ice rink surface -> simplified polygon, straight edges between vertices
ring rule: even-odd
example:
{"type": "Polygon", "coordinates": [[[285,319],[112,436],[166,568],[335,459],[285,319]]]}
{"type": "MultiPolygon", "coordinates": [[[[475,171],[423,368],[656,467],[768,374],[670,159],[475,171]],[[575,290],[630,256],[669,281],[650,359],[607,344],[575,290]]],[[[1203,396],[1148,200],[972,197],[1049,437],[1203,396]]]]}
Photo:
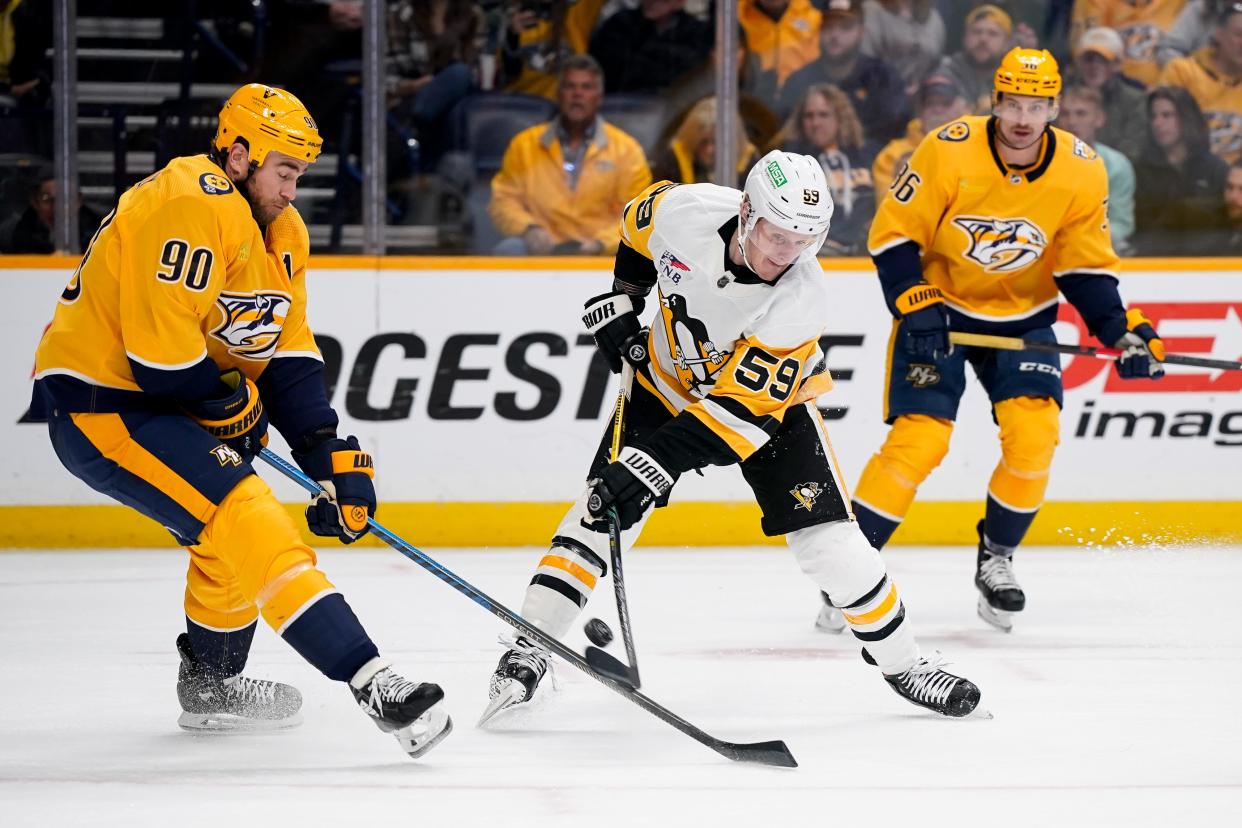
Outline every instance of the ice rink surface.
{"type": "MultiPolygon", "coordinates": [[[[405,676],[442,683],[457,729],[422,761],[411,761],[359,714],[346,690],[321,678],[265,627],[257,635],[248,674],[292,682],[305,696],[305,723],[297,730],[263,735],[195,736],[177,729],[175,637],[182,627],[183,552],[175,551],[0,553],[0,826],[205,826],[269,824],[294,827],[369,825],[452,826],[947,826],[1239,824],[1242,802],[1242,628],[1238,611],[1242,549],[1221,547],[1024,549],[1016,563],[1029,603],[1011,636],[987,627],[974,615],[973,548],[893,549],[885,554],[925,651],[938,649],[981,688],[993,720],[944,720],[901,701],[862,659],[854,639],[814,631],[817,595],[784,548],[634,551],[627,559],[627,583],[645,693],[714,735],[736,741],[784,739],[802,765],[794,770],[737,765],[714,754],[580,673],[562,664],[559,691],[538,708],[491,730],[476,730],[504,624],[389,549],[324,549],[321,564],[405,676]]],[[[539,551],[427,550],[444,564],[515,611],[539,551]]],[[[615,620],[611,584],[602,580],[587,612],[615,620]]],[[[567,642],[580,651],[586,640],[577,627],[567,642]]]]}

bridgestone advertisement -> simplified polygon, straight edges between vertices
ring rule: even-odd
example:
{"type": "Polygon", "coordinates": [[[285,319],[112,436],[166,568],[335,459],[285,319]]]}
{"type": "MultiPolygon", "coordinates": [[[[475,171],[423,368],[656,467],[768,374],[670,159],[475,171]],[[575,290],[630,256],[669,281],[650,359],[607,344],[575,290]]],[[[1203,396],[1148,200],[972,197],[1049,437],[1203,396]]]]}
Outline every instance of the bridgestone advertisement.
{"type": "MultiPolygon", "coordinates": [[[[582,301],[610,287],[608,270],[326,270],[313,266],[309,279],[310,319],[325,359],[327,385],[345,434],[353,433],[375,455],[380,502],[428,503],[567,502],[579,493],[590,455],[608,421],[616,384],[581,326],[582,301]]],[[[1066,390],[1061,439],[1048,492],[1048,501],[1237,501],[1242,483],[1242,373],[1171,367],[1163,381],[1120,381],[1108,361],[1065,356],[1061,369],[1066,390]]],[[[886,352],[892,324],[873,273],[862,269],[836,270],[827,262],[832,305],[822,342],[836,387],[819,400],[847,480],[851,485],[887,432],[881,418],[886,352]]],[[[33,350],[70,272],[42,269],[6,271],[8,296],[3,308],[9,346],[0,357],[9,389],[3,505],[107,503],[69,476],[53,456],[42,425],[25,423],[33,350]]],[[[1144,272],[1126,273],[1121,288],[1127,304],[1140,306],[1157,325],[1169,351],[1232,360],[1242,358],[1242,283],[1235,272],[1144,272]]],[[[920,490],[920,502],[980,501],[1000,452],[987,398],[971,375],[947,458],[920,490]]],[[[708,468],[703,476],[685,475],[675,489],[674,501],[746,501],[750,495],[735,468],[708,468]]],[[[1068,344],[1088,341],[1077,313],[1063,304],[1057,337],[1068,344]]],[[[296,501],[295,490],[277,483],[280,495],[296,501]]]]}

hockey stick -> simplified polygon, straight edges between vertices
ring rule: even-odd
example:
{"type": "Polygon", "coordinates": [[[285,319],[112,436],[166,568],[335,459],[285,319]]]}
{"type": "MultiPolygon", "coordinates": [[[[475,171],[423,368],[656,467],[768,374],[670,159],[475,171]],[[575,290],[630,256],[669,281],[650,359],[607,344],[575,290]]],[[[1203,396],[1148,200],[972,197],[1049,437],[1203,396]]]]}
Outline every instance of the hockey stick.
{"type": "MultiPolygon", "coordinates": [[[[624,665],[599,647],[589,645],[585,651],[586,660],[596,670],[610,675],[616,680],[626,682],[636,691],[641,685],[629,615],[622,564],[620,520],[615,507],[608,510],[608,532],[612,578],[620,629],[628,664],[624,665]]],[[[622,362],[622,369],[613,421],[613,432],[610,451],[610,462],[616,462],[623,442],[625,410],[631,392],[635,371],[635,363],[641,364],[646,358],[646,347],[636,342],[629,346],[622,362]]]]}
{"type": "MultiPolygon", "coordinates": [[[[731,760],[785,767],[797,767],[797,762],[783,741],[778,740],[752,743],[737,743],[721,740],[711,736],[641,693],[606,675],[596,671],[578,654],[494,600],[415,547],[394,534],[372,518],[367,519],[372,532],[404,556],[428,571],[522,634],[663,721],[707,747],[731,760]]],[[[299,469],[268,448],[262,448],[259,457],[312,494],[318,494],[323,490],[299,469]]]]}
{"type": "MultiPolygon", "coordinates": [[[[1121,350],[1110,348],[1024,340],[1017,337],[1000,336],[950,331],[950,341],[954,344],[991,348],[995,349],[1058,353],[1116,361],[1122,354],[1121,350]]],[[[1175,354],[1166,354],[1162,363],[1225,370],[1242,370],[1242,362],[1215,359],[1175,354]]]]}

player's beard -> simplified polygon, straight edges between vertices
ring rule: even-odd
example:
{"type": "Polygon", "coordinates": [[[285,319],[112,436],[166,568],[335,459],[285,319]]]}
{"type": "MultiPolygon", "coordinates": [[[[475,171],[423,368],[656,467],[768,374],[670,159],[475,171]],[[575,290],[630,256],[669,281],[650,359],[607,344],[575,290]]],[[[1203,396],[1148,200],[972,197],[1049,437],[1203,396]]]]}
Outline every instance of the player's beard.
{"type": "Polygon", "coordinates": [[[261,227],[265,227],[277,218],[284,209],[273,204],[264,204],[253,190],[253,172],[242,183],[242,192],[248,203],[255,221],[261,227]]]}
{"type": "Polygon", "coordinates": [[[1039,143],[1046,128],[1045,129],[1033,130],[1031,140],[1025,144],[1019,145],[1009,140],[1004,129],[997,129],[996,134],[1001,143],[1013,150],[1021,151],[1029,149],[1039,143]]]}

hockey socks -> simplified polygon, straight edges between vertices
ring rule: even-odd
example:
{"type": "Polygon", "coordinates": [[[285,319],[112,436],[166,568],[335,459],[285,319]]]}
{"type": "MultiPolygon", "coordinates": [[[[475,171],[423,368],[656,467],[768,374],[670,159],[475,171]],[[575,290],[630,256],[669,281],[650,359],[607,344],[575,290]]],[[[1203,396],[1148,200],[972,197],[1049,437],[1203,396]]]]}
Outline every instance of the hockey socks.
{"type": "Polygon", "coordinates": [[[989,494],[986,503],[984,530],[984,543],[996,554],[1011,556],[1013,549],[1020,544],[1039,510],[1019,511],[1004,506],[989,494]]]}
{"type": "Polygon", "coordinates": [[[186,629],[191,649],[199,663],[204,669],[222,677],[236,676],[244,670],[257,624],[256,620],[244,627],[233,630],[216,630],[199,625],[187,616],[186,621],[186,629]]]}
{"type": "Polygon", "coordinates": [[[854,499],[852,506],[859,527],[872,547],[878,550],[884,548],[891,536],[900,525],[900,521],[882,515],[854,499]]]}
{"type": "Polygon", "coordinates": [[[280,631],[283,638],[305,659],[330,679],[343,682],[349,681],[365,663],[378,656],[378,650],[341,594],[332,592],[318,598],[280,631]]]}

